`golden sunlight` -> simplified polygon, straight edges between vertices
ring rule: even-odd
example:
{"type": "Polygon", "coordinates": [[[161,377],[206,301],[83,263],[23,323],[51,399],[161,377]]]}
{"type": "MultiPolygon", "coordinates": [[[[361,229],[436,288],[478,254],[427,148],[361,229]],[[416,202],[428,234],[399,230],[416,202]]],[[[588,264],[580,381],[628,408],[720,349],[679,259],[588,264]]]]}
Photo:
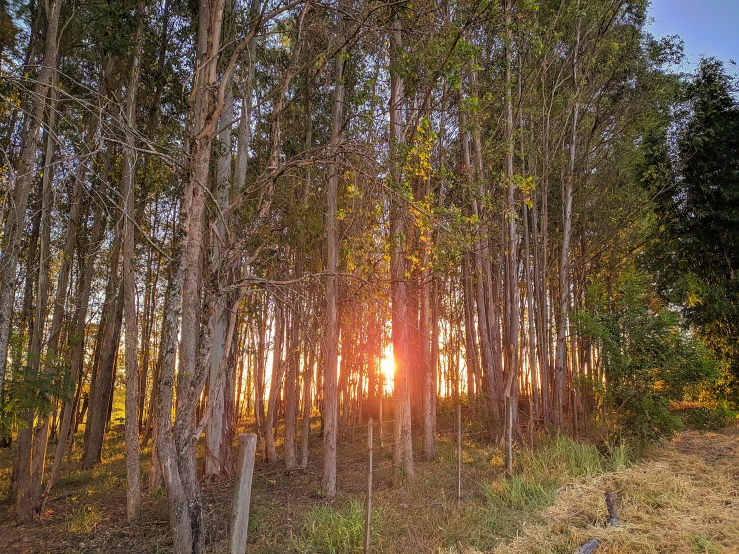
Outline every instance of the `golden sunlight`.
{"type": "Polygon", "coordinates": [[[383,352],[383,356],[380,360],[380,367],[383,378],[384,386],[384,392],[389,395],[393,389],[395,366],[394,355],[393,350],[391,345],[388,345],[383,352]]]}

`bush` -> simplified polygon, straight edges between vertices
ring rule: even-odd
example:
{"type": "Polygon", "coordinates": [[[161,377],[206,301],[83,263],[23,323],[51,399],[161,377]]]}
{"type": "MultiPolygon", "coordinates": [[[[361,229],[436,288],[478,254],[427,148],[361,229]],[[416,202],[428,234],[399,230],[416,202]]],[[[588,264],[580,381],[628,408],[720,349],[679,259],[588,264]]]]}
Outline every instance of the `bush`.
{"type": "Polygon", "coordinates": [[[675,432],[681,429],[681,421],[670,413],[668,400],[661,396],[650,391],[643,391],[639,394],[624,392],[620,397],[625,398],[622,402],[622,409],[617,413],[618,435],[622,438],[629,439],[638,443],[643,442],[649,443],[671,438],[675,432]]]}
{"type": "Polygon", "coordinates": [[[660,304],[646,276],[632,269],[620,275],[616,286],[610,289],[595,284],[589,288],[585,308],[576,314],[574,321],[581,335],[596,344],[600,351],[606,386],[600,393],[599,398],[615,417],[618,428],[614,434],[641,442],[655,442],[669,437],[682,426],[680,420],[672,415],[668,408],[670,401],[680,400],[693,391],[712,386],[720,374],[720,367],[703,343],[682,327],[679,314],[660,304]]]}
{"type": "Polygon", "coordinates": [[[721,429],[725,427],[730,414],[726,408],[720,405],[713,409],[703,406],[691,407],[681,411],[678,416],[686,426],[691,428],[708,431],[712,431],[721,429]]]}

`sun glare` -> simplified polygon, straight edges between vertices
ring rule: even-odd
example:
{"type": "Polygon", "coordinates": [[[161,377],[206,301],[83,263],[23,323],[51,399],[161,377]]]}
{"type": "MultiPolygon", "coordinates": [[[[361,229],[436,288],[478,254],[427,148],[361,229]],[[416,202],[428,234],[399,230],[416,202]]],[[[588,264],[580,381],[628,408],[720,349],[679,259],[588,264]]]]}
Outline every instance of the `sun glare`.
{"type": "Polygon", "coordinates": [[[390,393],[392,390],[394,380],[395,364],[393,351],[391,346],[387,346],[384,352],[383,356],[380,360],[380,367],[384,380],[384,388],[386,393],[390,393]]]}

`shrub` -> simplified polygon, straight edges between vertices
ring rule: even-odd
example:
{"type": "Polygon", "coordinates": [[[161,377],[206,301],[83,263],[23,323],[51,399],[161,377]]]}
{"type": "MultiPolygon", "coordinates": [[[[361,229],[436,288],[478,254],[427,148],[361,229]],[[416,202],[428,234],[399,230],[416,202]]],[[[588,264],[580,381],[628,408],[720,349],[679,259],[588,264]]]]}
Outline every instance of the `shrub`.
{"type": "Polygon", "coordinates": [[[680,400],[692,391],[708,386],[718,378],[720,368],[703,343],[682,328],[679,315],[660,304],[646,276],[632,269],[620,275],[617,285],[609,290],[596,284],[588,290],[586,308],[577,313],[574,320],[580,334],[595,343],[600,351],[606,386],[598,396],[615,417],[618,428],[614,435],[634,439],[638,442],[655,442],[670,436],[681,427],[681,422],[670,413],[668,407],[670,401],[680,400]]]}
{"type": "Polygon", "coordinates": [[[728,410],[720,404],[714,410],[704,406],[690,407],[680,412],[678,416],[686,426],[696,429],[709,431],[718,430],[726,426],[729,415],[728,410]]]}

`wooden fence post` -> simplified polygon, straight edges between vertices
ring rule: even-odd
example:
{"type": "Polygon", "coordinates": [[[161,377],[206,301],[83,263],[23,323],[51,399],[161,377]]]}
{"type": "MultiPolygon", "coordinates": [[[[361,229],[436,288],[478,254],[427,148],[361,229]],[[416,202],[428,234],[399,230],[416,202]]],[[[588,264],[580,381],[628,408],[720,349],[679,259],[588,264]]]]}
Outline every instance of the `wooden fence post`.
{"type": "Polygon", "coordinates": [[[383,421],[383,409],[384,387],[384,374],[380,373],[380,387],[379,410],[379,426],[380,446],[384,447],[383,421]]]}
{"type": "Polygon", "coordinates": [[[371,528],[372,493],[373,477],[373,419],[369,417],[368,426],[368,436],[367,440],[368,444],[368,462],[367,485],[366,513],[365,520],[365,529],[364,554],[368,554],[370,550],[371,528]]]}
{"type": "Polygon", "coordinates": [[[257,439],[254,433],[243,433],[239,436],[238,457],[236,471],[236,479],[233,498],[229,550],[230,554],[244,554],[246,550],[252,482],[257,439]]]}
{"type": "Polygon", "coordinates": [[[457,501],[461,501],[462,494],[461,483],[462,446],[461,405],[457,403],[456,410],[457,432],[457,501]]]}
{"type": "Polygon", "coordinates": [[[505,437],[505,475],[507,479],[511,479],[513,476],[513,452],[512,448],[513,444],[513,412],[514,408],[513,403],[513,399],[510,395],[505,397],[505,409],[506,413],[504,437],[505,437]]]}
{"type": "Polygon", "coordinates": [[[572,414],[573,436],[576,440],[579,434],[578,425],[577,402],[577,394],[575,389],[573,388],[571,392],[571,396],[572,400],[571,399],[572,414]]]}

